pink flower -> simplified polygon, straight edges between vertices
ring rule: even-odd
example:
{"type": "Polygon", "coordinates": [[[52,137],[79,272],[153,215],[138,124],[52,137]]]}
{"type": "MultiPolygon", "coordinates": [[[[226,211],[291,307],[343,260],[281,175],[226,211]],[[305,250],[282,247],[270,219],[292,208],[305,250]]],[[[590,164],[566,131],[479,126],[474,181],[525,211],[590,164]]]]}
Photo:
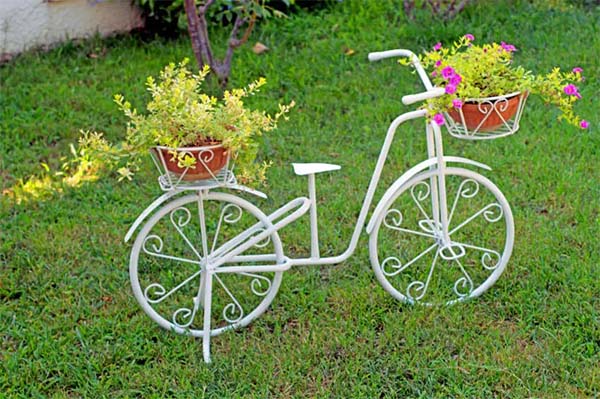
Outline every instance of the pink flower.
{"type": "Polygon", "coordinates": [[[445,86],[445,93],[448,94],[454,94],[456,91],[456,86],[451,84],[449,84],[445,86]]]}
{"type": "Polygon", "coordinates": [[[438,74],[437,71],[434,70],[431,74],[432,77],[438,76],[436,75],[438,74]]]}
{"type": "Polygon", "coordinates": [[[576,98],[581,98],[581,96],[578,90],[577,86],[576,86],[572,84],[568,84],[563,89],[565,93],[566,94],[570,96],[572,95],[578,97],[576,98]]]}
{"type": "Polygon", "coordinates": [[[510,52],[518,51],[514,45],[508,44],[503,41],[501,42],[501,46],[505,51],[510,52]]]}
{"type": "Polygon", "coordinates": [[[464,35],[465,39],[469,40],[467,41],[471,41],[475,40],[474,36],[471,34],[469,33],[464,35]]]}
{"type": "Polygon", "coordinates": [[[439,42],[435,44],[433,48],[434,51],[439,51],[442,47],[442,46],[441,42],[439,42]]]}
{"type": "Polygon", "coordinates": [[[585,120],[582,120],[580,123],[580,127],[583,129],[587,129],[589,126],[589,122],[585,120]]]}
{"type": "Polygon", "coordinates": [[[572,69],[572,72],[577,74],[581,74],[583,71],[584,70],[580,67],[576,67],[572,69]]]}
{"type": "Polygon", "coordinates": [[[442,64],[441,60],[439,60],[435,62],[435,67],[437,67],[441,66],[441,62],[442,64]]]}
{"type": "Polygon", "coordinates": [[[433,121],[438,125],[440,126],[444,124],[445,120],[444,121],[444,117],[440,112],[433,117],[433,121]]]}
{"type": "Polygon", "coordinates": [[[451,101],[454,108],[461,108],[463,104],[463,102],[459,99],[455,99],[451,101]]]}
{"type": "Polygon", "coordinates": [[[441,72],[443,78],[447,80],[448,79],[454,75],[455,75],[455,72],[453,68],[449,66],[448,66],[444,68],[443,68],[441,72]]]}
{"type": "Polygon", "coordinates": [[[462,77],[458,74],[453,74],[449,79],[449,83],[452,85],[456,86],[462,82],[462,77]]]}

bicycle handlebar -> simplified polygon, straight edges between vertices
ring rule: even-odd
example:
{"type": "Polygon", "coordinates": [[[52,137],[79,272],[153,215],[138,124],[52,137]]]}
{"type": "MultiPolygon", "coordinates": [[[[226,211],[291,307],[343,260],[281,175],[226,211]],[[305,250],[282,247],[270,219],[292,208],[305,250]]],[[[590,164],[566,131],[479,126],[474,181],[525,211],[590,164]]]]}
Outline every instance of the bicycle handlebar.
{"type": "Polygon", "coordinates": [[[390,50],[379,52],[373,52],[368,54],[368,58],[371,62],[393,57],[405,57],[410,59],[426,89],[429,91],[434,88],[426,72],[422,66],[418,58],[414,53],[409,50],[401,49],[396,49],[394,50],[390,50]]]}
{"type": "Polygon", "coordinates": [[[408,105],[418,102],[433,98],[439,97],[445,94],[445,88],[434,87],[427,91],[420,93],[402,96],[402,100],[403,104],[408,105]]]}

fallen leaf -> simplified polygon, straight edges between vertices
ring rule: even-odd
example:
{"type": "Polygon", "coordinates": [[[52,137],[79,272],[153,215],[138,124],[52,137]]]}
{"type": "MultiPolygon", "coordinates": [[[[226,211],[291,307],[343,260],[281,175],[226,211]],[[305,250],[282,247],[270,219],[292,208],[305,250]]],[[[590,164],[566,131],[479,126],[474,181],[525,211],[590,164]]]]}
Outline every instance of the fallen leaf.
{"type": "Polygon", "coordinates": [[[351,55],[355,54],[355,50],[354,50],[350,48],[345,48],[344,50],[344,54],[347,56],[353,56],[351,55]]]}
{"type": "Polygon", "coordinates": [[[258,55],[263,53],[269,50],[269,48],[263,44],[259,42],[257,42],[253,47],[252,49],[254,53],[258,55]]]}

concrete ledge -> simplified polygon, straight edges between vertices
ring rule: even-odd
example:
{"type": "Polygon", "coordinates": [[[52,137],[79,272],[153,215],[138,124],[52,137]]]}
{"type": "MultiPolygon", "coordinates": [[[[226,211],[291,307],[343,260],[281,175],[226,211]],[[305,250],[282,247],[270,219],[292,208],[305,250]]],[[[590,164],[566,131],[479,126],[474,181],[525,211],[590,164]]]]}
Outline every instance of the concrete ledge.
{"type": "Polygon", "coordinates": [[[0,59],[9,57],[31,48],[53,45],[69,39],[89,37],[97,33],[104,36],[119,32],[126,32],[143,25],[143,21],[139,10],[132,6],[130,0],[0,0],[0,59]]]}

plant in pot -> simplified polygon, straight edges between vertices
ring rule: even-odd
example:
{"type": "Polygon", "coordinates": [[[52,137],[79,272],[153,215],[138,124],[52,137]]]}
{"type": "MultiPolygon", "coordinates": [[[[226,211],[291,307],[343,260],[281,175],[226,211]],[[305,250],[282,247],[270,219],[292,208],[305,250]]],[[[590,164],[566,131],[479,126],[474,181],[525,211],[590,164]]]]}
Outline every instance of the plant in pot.
{"type": "MultiPolygon", "coordinates": [[[[463,137],[480,138],[490,138],[513,133],[518,129],[519,119],[528,95],[537,94],[547,103],[554,105],[561,111],[559,118],[581,128],[588,128],[589,123],[576,115],[573,108],[577,100],[581,98],[576,84],[583,81],[582,69],[577,67],[568,72],[563,72],[556,68],[546,75],[537,75],[513,63],[513,56],[517,49],[512,45],[504,42],[479,45],[474,44],[474,35],[466,34],[448,49],[438,42],[432,49],[419,56],[420,63],[429,71],[434,85],[445,88],[446,95],[427,101],[428,116],[441,126],[448,119],[450,132],[463,137]]],[[[403,59],[400,62],[406,65],[411,61],[403,59]]]]}
{"type": "Polygon", "coordinates": [[[279,105],[279,111],[273,116],[258,110],[251,110],[245,106],[244,99],[256,93],[266,82],[263,77],[242,88],[225,91],[221,99],[202,93],[200,88],[210,70],[207,66],[196,75],[186,68],[187,59],[178,64],[171,63],[162,70],[157,81],[152,77],[148,77],[146,84],[152,98],[147,104],[147,114],[139,114],[121,94],[116,94],[114,100],[129,119],[126,143],[123,149],[128,152],[128,166],[118,170],[121,175],[130,177],[141,155],[150,151],[166,170],[184,180],[199,180],[213,178],[231,162],[235,165],[236,174],[239,180],[247,184],[264,181],[267,163],[259,164],[255,162],[259,147],[258,137],[276,128],[278,120],[286,114],[294,104],[279,105]]]}

